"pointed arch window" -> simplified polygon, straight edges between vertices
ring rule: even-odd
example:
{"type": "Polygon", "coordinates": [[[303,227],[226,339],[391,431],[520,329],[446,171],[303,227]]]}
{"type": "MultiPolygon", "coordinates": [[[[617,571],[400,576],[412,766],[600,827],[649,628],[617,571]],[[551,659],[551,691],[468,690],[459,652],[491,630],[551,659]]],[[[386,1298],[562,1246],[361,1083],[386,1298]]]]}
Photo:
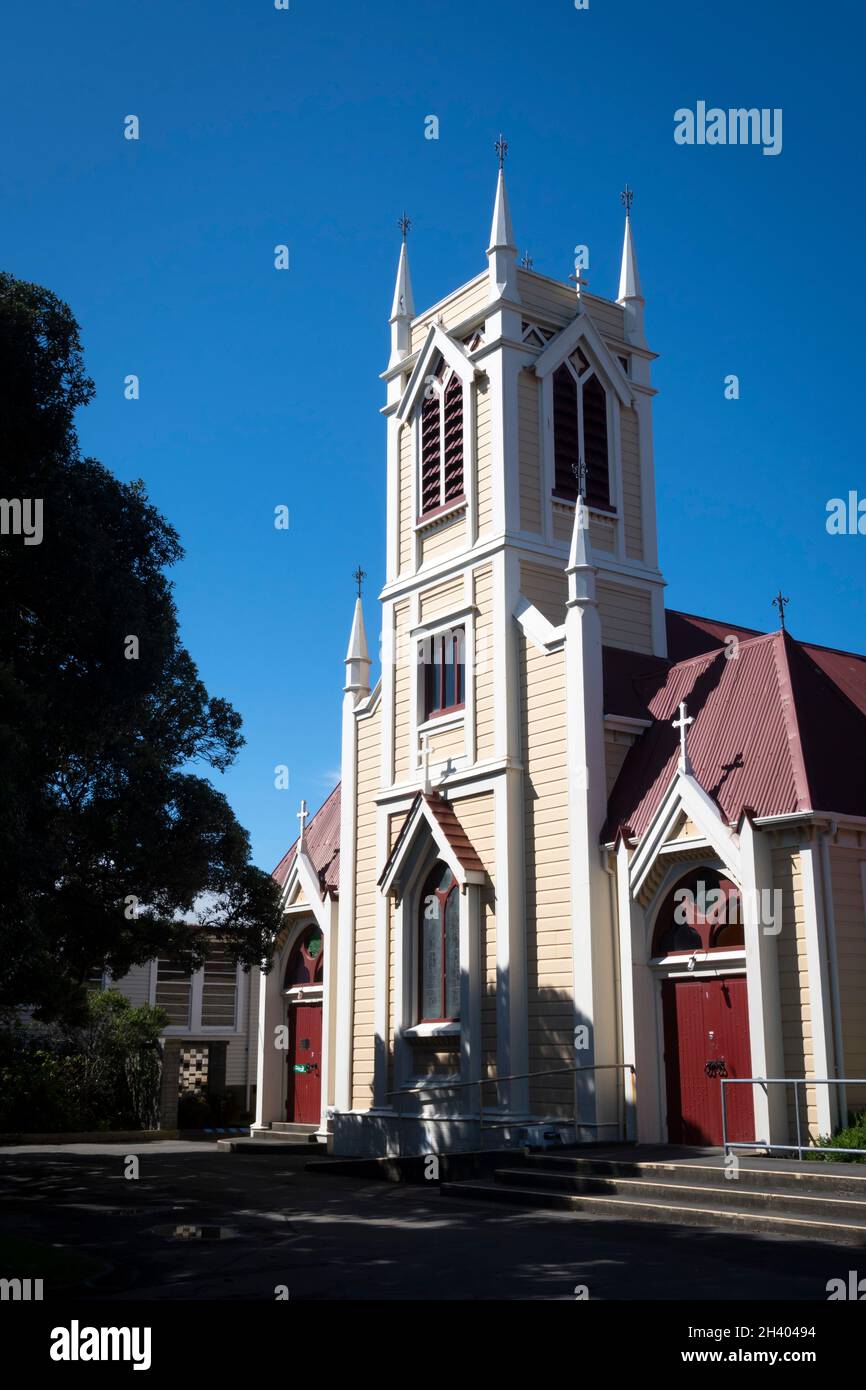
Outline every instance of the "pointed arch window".
{"type": "Polygon", "coordinates": [[[553,420],[556,496],[572,500],[577,498],[577,484],[582,462],[586,470],[586,502],[591,506],[607,509],[611,508],[609,473],[609,449],[607,393],[596,371],[578,347],[553,373],[553,420]]]}
{"type": "Polygon", "coordinates": [[[420,516],[426,516],[463,499],[464,493],[464,458],[463,383],[458,374],[447,366],[440,356],[435,370],[427,379],[420,414],[420,516]]]}
{"type": "Polygon", "coordinates": [[[459,887],[449,867],[439,862],[434,867],[424,885],[419,910],[419,1022],[458,1021],[460,1012],[459,911],[459,887]]]}
{"type": "Polygon", "coordinates": [[[744,948],[744,925],[739,891],[731,879],[709,866],[687,872],[669,891],[658,913],[653,936],[652,954],[656,957],[682,953],[744,948]]]}

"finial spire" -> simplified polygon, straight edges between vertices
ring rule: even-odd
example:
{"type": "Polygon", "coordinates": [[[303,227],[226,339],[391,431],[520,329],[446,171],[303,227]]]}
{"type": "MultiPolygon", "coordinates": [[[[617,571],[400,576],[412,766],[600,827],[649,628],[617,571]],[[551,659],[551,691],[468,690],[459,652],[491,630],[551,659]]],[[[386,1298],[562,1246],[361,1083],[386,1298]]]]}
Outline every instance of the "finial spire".
{"type": "Polygon", "coordinates": [[[517,248],[512,225],[504,173],[504,161],[508,146],[501,134],[495,145],[499,166],[489,246],[487,250],[491,299],[507,298],[513,300],[518,299],[517,280],[517,248]]]}
{"type": "Polygon", "coordinates": [[[401,232],[401,245],[394,293],[390,317],[391,331],[391,356],[389,365],[393,365],[406,357],[410,349],[410,325],[415,313],[413,294],[408,259],[407,236],[412,223],[404,211],[397,224],[401,232]]]}
{"type": "Polygon", "coordinates": [[[298,839],[298,853],[302,850],[304,843],[304,836],[305,826],[308,815],[307,803],[303,798],[300,803],[300,808],[296,815],[300,823],[300,831],[298,839]]]}
{"type": "Polygon", "coordinates": [[[370,693],[369,675],[371,660],[369,656],[363,613],[361,590],[365,573],[360,566],[353,574],[358,589],[348,647],[345,659],[346,671],[346,683],[343,690],[354,693],[357,697],[370,693]]]}
{"type": "Polygon", "coordinates": [[[777,594],[772,600],[772,605],[777,607],[779,611],[780,623],[780,630],[784,632],[786,630],[784,610],[789,601],[788,597],[783,596],[780,588],[777,594]]]}
{"type": "Polygon", "coordinates": [[[625,310],[625,326],[627,338],[638,346],[647,346],[644,331],[644,300],[634,244],[630,212],[635,195],[627,184],[620,196],[626,211],[620,278],[617,299],[625,310]]]}
{"type": "Polygon", "coordinates": [[[685,702],[680,702],[679,707],[679,719],[672,721],[672,726],[680,731],[680,754],[678,768],[681,773],[691,773],[692,769],[687,750],[687,728],[694,722],[694,718],[687,715],[687,707],[685,702]]]}

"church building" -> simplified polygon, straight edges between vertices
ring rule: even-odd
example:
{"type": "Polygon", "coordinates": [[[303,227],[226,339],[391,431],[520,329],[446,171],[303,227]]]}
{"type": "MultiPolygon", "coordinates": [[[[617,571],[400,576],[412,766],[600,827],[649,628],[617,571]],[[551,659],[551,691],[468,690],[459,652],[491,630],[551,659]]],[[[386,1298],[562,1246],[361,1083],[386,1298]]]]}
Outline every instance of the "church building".
{"type": "Polygon", "coordinates": [[[338,1154],[417,1154],[522,1142],[542,1125],[571,1141],[722,1142],[721,1080],[790,1079],[800,1085],[725,1086],[727,1139],[781,1145],[830,1133],[866,1102],[866,1087],[825,1083],[866,1077],[866,658],[799,641],[786,631],[781,594],[778,630],[763,632],[667,609],[658,552],[653,443],[654,385],[627,190],[620,283],[614,300],[588,292],[580,274],[564,284],[517,260],[500,145],[490,243],[478,275],[419,313],[414,306],[404,221],[385,370],[387,446],[386,580],[378,604],[383,669],[374,687],[360,595],[345,657],[340,781],[279,864],[285,924],[259,994],[255,1133],[288,1123],[313,1126],[338,1154]]]}

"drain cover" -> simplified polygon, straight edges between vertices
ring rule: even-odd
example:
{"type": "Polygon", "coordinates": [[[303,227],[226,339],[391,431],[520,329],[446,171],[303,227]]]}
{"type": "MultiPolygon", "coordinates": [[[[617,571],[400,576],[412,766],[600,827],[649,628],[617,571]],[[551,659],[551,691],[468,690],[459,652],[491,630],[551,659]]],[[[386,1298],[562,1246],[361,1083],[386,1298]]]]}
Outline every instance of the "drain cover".
{"type": "Polygon", "coordinates": [[[163,1224],[154,1228],[155,1233],[169,1239],[184,1241],[211,1241],[235,1238],[239,1233],[237,1228],[229,1226],[198,1224],[179,1224],[163,1224]]]}

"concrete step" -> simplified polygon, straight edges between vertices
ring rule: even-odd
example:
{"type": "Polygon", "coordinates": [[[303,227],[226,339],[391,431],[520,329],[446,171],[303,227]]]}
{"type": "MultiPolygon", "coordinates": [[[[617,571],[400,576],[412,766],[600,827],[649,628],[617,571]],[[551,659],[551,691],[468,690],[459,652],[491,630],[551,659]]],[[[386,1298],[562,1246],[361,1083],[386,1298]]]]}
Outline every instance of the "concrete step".
{"type": "Polygon", "coordinates": [[[819,1163],[797,1165],[763,1161],[760,1165],[740,1160],[737,1179],[726,1179],[726,1170],[722,1163],[674,1162],[592,1158],[588,1157],[531,1154],[519,1165],[527,1171],[567,1173],[587,1178],[672,1182],[697,1187],[730,1187],[735,1189],[820,1196],[836,1196],[866,1201],[866,1164],[860,1176],[856,1171],[840,1172],[841,1164],[826,1165],[819,1163]]]}
{"type": "Polygon", "coordinates": [[[737,1180],[725,1181],[718,1169],[713,1170],[717,1183],[691,1183],[682,1169],[676,1175],[676,1180],[655,1181],[648,1178],[591,1176],[569,1171],[560,1171],[516,1166],[494,1171],[496,1183],[548,1192],[562,1192],[593,1196],[621,1196],[660,1205],[681,1202],[722,1209],[849,1224],[866,1223],[866,1193],[861,1200],[841,1197],[831,1192],[820,1195],[785,1190],[775,1191],[765,1187],[751,1188],[737,1180]]]}
{"type": "Polygon", "coordinates": [[[686,1194],[660,1202],[619,1195],[604,1196],[549,1190],[534,1185],[516,1186],[508,1182],[473,1181],[441,1184],[440,1193],[449,1198],[511,1204],[539,1209],[564,1210],[604,1219],[617,1219],[658,1224],[679,1225],[795,1237],[799,1239],[866,1247],[866,1208],[860,1220],[817,1220],[716,1205],[712,1198],[706,1200],[699,1188],[687,1190],[686,1194]]]}
{"type": "Polygon", "coordinates": [[[228,1153],[267,1153],[275,1156],[302,1155],[309,1158],[320,1147],[324,1149],[324,1145],[312,1145],[304,1138],[297,1139],[289,1135],[269,1135],[265,1133],[256,1136],[233,1139],[218,1139],[216,1146],[217,1150],[228,1153]]]}
{"type": "Polygon", "coordinates": [[[314,1136],[320,1127],[316,1124],[305,1124],[294,1122],[273,1122],[270,1127],[269,1133],[289,1134],[297,1136],[303,1136],[305,1135],[314,1136]]]}

